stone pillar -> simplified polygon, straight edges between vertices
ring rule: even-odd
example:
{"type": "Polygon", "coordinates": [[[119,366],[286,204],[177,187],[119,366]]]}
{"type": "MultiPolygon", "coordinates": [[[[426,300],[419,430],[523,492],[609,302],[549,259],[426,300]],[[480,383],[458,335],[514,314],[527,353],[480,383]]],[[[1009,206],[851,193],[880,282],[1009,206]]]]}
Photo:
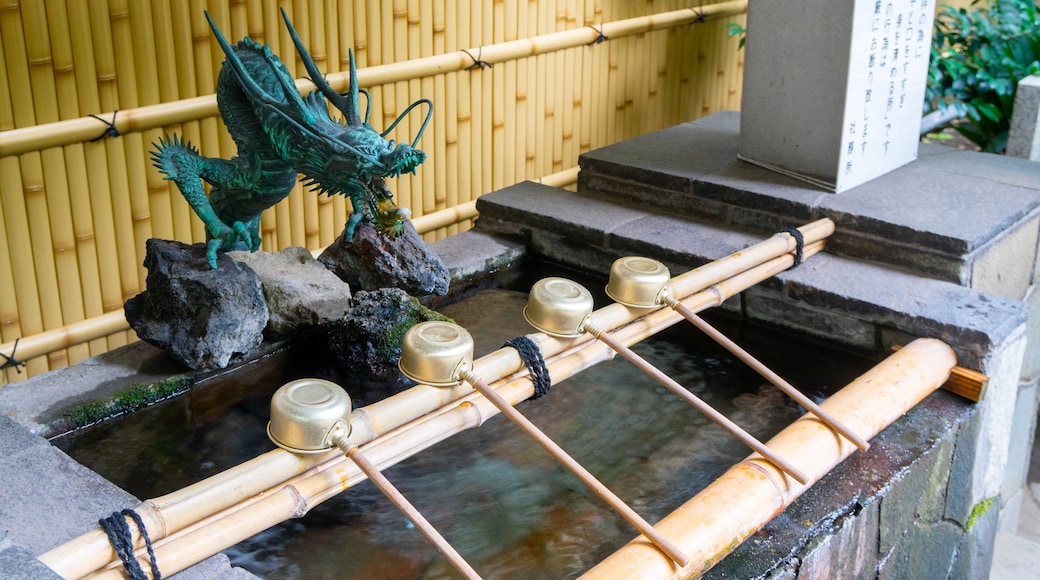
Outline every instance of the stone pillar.
{"type": "Polygon", "coordinates": [[[1035,161],[1040,161],[1040,75],[1035,75],[1022,79],[1018,84],[1006,152],[1008,156],[1018,157],[1035,161]]]}

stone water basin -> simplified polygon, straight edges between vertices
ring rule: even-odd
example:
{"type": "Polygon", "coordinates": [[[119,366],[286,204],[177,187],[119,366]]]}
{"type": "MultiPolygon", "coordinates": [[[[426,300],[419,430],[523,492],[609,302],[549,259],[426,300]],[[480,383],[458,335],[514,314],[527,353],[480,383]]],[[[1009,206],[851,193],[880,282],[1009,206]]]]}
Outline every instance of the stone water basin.
{"type": "MultiPolygon", "coordinates": [[[[484,577],[574,577],[631,539],[637,532],[507,420],[498,415],[479,428],[462,433],[387,470],[386,474],[484,577]]],[[[740,442],[619,357],[596,366],[560,384],[545,398],[520,404],[519,409],[650,522],[662,518],[750,452],[740,442]]],[[[209,476],[273,448],[265,433],[270,393],[293,376],[282,374],[271,384],[250,384],[241,397],[206,396],[228,386],[195,387],[191,396],[167,401],[125,418],[54,441],[74,458],[140,498],[156,497],[209,476]]],[[[287,521],[225,551],[234,564],[265,578],[438,578],[456,575],[446,561],[370,483],[365,482],[310,511],[304,518],[287,521]]],[[[761,440],[766,440],[800,415],[802,411],[776,389],[684,323],[635,347],[636,351],[761,440]]],[[[750,328],[730,327],[723,330],[808,394],[819,397],[848,383],[877,360],[750,328]]],[[[527,293],[493,288],[439,310],[468,329],[476,341],[476,357],[496,349],[510,338],[532,332],[521,316],[527,293]]],[[[402,385],[360,385],[330,368],[293,371],[339,381],[361,406],[384,397],[402,385]]],[[[327,358],[309,348],[313,365],[327,358]]]]}

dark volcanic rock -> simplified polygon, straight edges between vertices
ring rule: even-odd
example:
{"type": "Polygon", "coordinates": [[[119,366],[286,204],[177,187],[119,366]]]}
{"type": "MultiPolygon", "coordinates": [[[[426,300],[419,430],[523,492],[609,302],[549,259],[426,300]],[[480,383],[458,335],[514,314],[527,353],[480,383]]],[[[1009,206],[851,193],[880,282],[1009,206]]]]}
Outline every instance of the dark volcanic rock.
{"type": "Polygon", "coordinates": [[[444,295],[448,289],[451,274],[441,260],[419,236],[410,221],[405,221],[403,233],[395,238],[389,238],[379,233],[371,223],[363,222],[357,226],[353,241],[347,241],[343,232],[318,258],[330,270],[356,290],[376,290],[382,288],[399,288],[414,296],[444,295]]]}
{"type": "Polygon", "coordinates": [[[318,262],[306,248],[294,246],[278,252],[233,252],[229,254],[235,261],[248,265],[260,279],[270,318],[266,330],[267,335],[286,336],[306,328],[317,326],[342,319],[349,309],[350,290],[349,286],[318,262]]]}
{"type": "Polygon", "coordinates": [[[405,333],[414,325],[427,320],[448,320],[447,318],[419,304],[417,300],[400,289],[388,288],[370,292],[362,291],[355,292],[351,300],[352,306],[349,314],[342,320],[329,326],[329,345],[335,354],[340,365],[351,375],[363,380],[388,381],[400,379],[397,364],[400,358],[402,341],[405,333]]]}
{"type": "Polygon", "coordinates": [[[206,244],[186,245],[178,242],[155,239],[149,239],[146,246],[147,252],[144,264],[148,271],[146,290],[125,304],[126,319],[140,338],[163,349],[192,369],[225,368],[234,355],[247,353],[259,346],[269,317],[258,276],[247,266],[239,264],[223,253],[218,253],[218,270],[211,269],[206,260],[206,244]]]}

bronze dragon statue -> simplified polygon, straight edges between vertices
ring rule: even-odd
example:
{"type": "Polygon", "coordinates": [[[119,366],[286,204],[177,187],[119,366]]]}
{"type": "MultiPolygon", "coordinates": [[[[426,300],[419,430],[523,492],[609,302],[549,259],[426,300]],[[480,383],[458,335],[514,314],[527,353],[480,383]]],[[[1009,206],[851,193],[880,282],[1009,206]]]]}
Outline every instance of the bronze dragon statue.
{"type": "Polygon", "coordinates": [[[209,265],[216,270],[217,250],[258,250],[261,239],[259,229],[261,213],[286,197],[294,187],[298,172],[306,178],[305,184],[320,193],[348,195],[354,208],[346,225],[346,238],[352,241],[355,228],[362,220],[373,221],[380,232],[391,237],[400,233],[410,211],[396,207],[384,179],[414,171],[425,159],[425,153],[415,148],[430,119],[433,104],[426,98],[411,104],[381,135],[368,125],[369,104],[363,121],[359,111],[359,90],[353,51],[349,53],[350,74],[348,91],[343,95],[334,91],[317,68],[283,9],[281,14],[309,76],[320,92],[301,97],[289,72],[270,48],[247,37],[232,47],[207,12],[206,17],[226,56],[218,76],[216,94],[219,112],[239,152],[231,160],[203,157],[193,146],[175,135],[162,137],[152,153],[154,164],[169,180],[173,180],[207,229],[209,265]],[[412,144],[398,144],[384,138],[413,108],[423,103],[428,106],[426,117],[412,144]],[[343,114],[345,123],[331,118],[328,102],[343,114]],[[201,181],[211,184],[208,198],[201,181]]]}

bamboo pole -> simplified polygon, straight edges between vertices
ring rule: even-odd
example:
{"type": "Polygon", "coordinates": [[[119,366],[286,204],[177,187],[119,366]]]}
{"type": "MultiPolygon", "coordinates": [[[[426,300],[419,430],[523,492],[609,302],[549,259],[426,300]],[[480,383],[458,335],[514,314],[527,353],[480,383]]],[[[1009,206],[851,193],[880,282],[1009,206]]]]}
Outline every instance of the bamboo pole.
{"type": "MultiPolygon", "coordinates": [[[[10,276],[4,286],[13,286],[14,292],[0,297],[0,332],[9,340],[22,335],[43,331],[43,322],[36,279],[33,273],[33,255],[28,251],[8,252],[4,253],[10,262],[10,276]]],[[[10,241],[5,240],[5,245],[31,239],[23,190],[20,159],[15,157],[0,158],[0,211],[3,215],[4,226],[10,241]]],[[[17,3],[9,1],[0,5],[0,73],[13,85],[28,86],[29,77],[19,36],[20,24],[15,18],[17,3]],[[16,40],[20,42],[9,48],[9,43],[16,40]]],[[[8,90],[0,90],[0,135],[16,127],[16,118],[33,112],[29,104],[18,99],[8,90]]],[[[30,361],[28,368],[30,374],[47,371],[46,359],[30,361]]],[[[13,368],[8,371],[8,379],[13,379],[17,373],[13,368]]]]}
{"type": "MultiPolygon", "coordinates": [[[[82,145],[82,168],[76,169],[70,181],[74,188],[77,204],[73,211],[74,220],[82,224],[77,226],[77,238],[84,246],[85,259],[81,259],[81,275],[85,289],[85,316],[92,318],[122,304],[112,211],[108,196],[89,194],[109,191],[105,144],[88,141],[82,145]]],[[[82,2],[68,3],[68,22],[77,23],[75,27],[65,25],[70,33],[70,51],[75,80],[76,110],[61,114],[66,119],[78,116],[84,112],[101,110],[97,87],[97,75],[89,24],[89,14],[82,2]]],[[[106,338],[96,338],[90,345],[90,354],[97,355],[118,345],[119,341],[106,338]]]]}
{"type": "Polygon", "coordinates": [[[436,529],[393,485],[359,450],[357,446],[350,443],[340,432],[340,437],[334,441],[347,457],[351,459],[365,475],[420,531],[462,575],[470,580],[482,578],[443,537],[436,529]]]}
{"type": "MultiPolygon", "coordinates": [[[[247,499],[255,495],[274,495],[277,487],[296,476],[322,473],[339,460],[328,456],[296,456],[279,449],[164,497],[147,501],[137,508],[154,540],[169,536],[221,511],[254,507],[247,499]]],[[[787,268],[793,263],[792,246],[781,245],[785,238],[774,237],[698,269],[673,278],[671,287],[691,292],[681,301],[694,312],[720,304],[730,296],[787,268]]],[[[419,385],[353,412],[350,423],[352,442],[362,444],[392,432],[419,416],[433,417],[446,412],[444,406],[455,401],[461,405],[480,406],[482,400],[463,385],[448,388],[419,385]]],[[[575,339],[559,339],[537,334],[530,337],[538,344],[550,367],[551,375],[557,383],[587,367],[612,357],[613,350],[586,334],[575,339]]],[[[41,556],[41,560],[66,577],[81,577],[111,561],[115,556],[105,534],[96,529],[41,556]]],[[[648,312],[613,304],[597,311],[592,317],[595,324],[612,330],[616,339],[626,345],[633,344],[681,320],[681,316],[668,308],[648,312]]],[[[474,361],[473,373],[493,382],[512,375],[524,367],[515,349],[502,348],[474,361]]],[[[513,379],[501,393],[514,403],[530,397],[534,391],[529,378],[513,379]]],[[[809,257],[822,248],[822,240],[815,238],[828,230],[810,225],[802,228],[808,242],[803,254],[809,257]]],[[[478,424],[496,409],[477,412],[478,424]]],[[[425,442],[431,445],[440,439],[431,439],[425,442]]]]}
{"type": "MultiPolygon", "coordinates": [[[[687,567],[677,569],[641,538],[634,540],[598,564],[581,577],[589,579],[633,577],[662,578],[686,578],[703,573],[802,494],[805,490],[853,452],[855,448],[807,413],[768,442],[771,447],[797,459],[799,465],[812,475],[812,481],[804,485],[790,482],[754,454],[734,467],[659,523],[659,528],[678,538],[681,545],[694,559],[687,567]],[[723,512],[727,517],[716,517],[723,512]]],[[[822,406],[856,431],[873,437],[941,385],[956,362],[952,348],[935,339],[919,339],[911,343],[914,352],[904,357],[893,355],[830,397],[822,406]]]]}

